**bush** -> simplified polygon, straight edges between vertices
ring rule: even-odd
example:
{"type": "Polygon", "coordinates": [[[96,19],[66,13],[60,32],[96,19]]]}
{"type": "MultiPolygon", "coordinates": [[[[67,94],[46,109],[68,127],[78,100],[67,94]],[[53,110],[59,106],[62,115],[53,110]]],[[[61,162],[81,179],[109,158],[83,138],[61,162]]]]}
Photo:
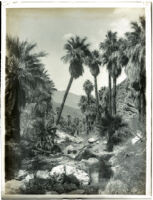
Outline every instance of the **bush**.
{"type": "Polygon", "coordinates": [[[106,186],[105,193],[108,194],[127,194],[128,192],[128,186],[126,184],[119,180],[115,180],[111,179],[106,186]]]}
{"type": "Polygon", "coordinates": [[[117,134],[120,132],[115,132],[122,128],[127,126],[127,124],[123,121],[121,116],[112,116],[108,113],[107,112],[106,116],[101,119],[99,123],[98,128],[101,133],[102,136],[107,136],[108,138],[107,145],[107,149],[108,151],[112,151],[114,145],[119,143],[120,141],[121,143],[121,137],[120,139],[121,134],[117,134]]]}
{"type": "Polygon", "coordinates": [[[43,181],[43,180],[36,178],[29,180],[29,182],[25,184],[25,189],[22,190],[22,193],[25,194],[45,194],[46,183],[44,182],[43,181]]]}
{"type": "Polygon", "coordinates": [[[130,140],[125,144],[124,145],[126,146],[118,147],[116,149],[116,153],[110,160],[111,163],[113,168],[114,168],[114,174],[113,179],[115,180],[119,180],[128,186],[128,194],[145,194],[145,181],[146,163],[145,158],[146,154],[145,147],[145,142],[143,142],[139,141],[133,145],[130,140]]]}
{"type": "Polygon", "coordinates": [[[19,144],[12,141],[8,142],[6,142],[5,147],[5,173],[6,177],[5,175],[6,180],[9,180],[14,179],[17,174],[18,170],[20,169],[21,163],[22,154],[21,153],[21,149],[19,144]]]}
{"type": "Polygon", "coordinates": [[[84,189],[85,192],[83,193],[88,194],[98,194],[99,187],[94,185],[86,185],[88,186],[83,186],[82,189],[84,189]]]}
{"type": "Polygon", "coordinates": [[[24,194],[44,194],[49,191],[55,191],[60,194],[65,193],[72,192],[70,191],[75,190],[79,188],[80,186],[80,184],[78,180],[73,175],[69,176],[67,176],[65,175],[62,183],[58,183],[54,178],[46,179],[41,179],[36,177],[33,179],[31,179],[27,184],[26,182],[24,189],[23,187],[21,192],[24,194]]]}
{"type": "Polygon", "coordinates": [[[122,127],[115,131],[115,132],[112,137],[112,140],[114,144],[115,145],[119,144],[119,143],[127,141],[127,139],[129,139],[132,135],[130,128],[125,126],[126,127],[122,127]]]}

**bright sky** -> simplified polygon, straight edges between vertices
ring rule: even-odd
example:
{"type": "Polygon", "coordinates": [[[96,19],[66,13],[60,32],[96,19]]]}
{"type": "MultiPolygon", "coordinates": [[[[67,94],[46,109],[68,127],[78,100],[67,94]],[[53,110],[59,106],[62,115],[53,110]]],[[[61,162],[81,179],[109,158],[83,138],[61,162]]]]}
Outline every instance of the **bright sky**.
{"type": "MultiPolygon", "coordinates": [[[[12,36],[18,36],[22,40],[27,40],[30,42],[36,42],[38,46],[38,51],[42,50],[48,53],[48,57],[43,58],[43,62],[51,78],[54,82],[57,89],[60,90],[65,90],[67,86],[70,77],[69,72],[69,64],[65,64],[61,61],[61,57],[66,54],[63,47],[67,39],[71,36],[76,34],[83,37],[86,36],[88,37],[88,41],[91,45],[91,49],[96,49],[99,47],[99,43],[103,41],[108,30],[117,31],[119,36],[123,36],[125,32],[130,31],[130,21],[137,21],[140,16],[144,15],[144,9],[138,8],[93,8],[70,8],[72,9],[54,8],[31,9],[27,8],[12,8],[7,10],[7,33],[12,36]]],[[[85,80],[90,79],[93,83],[93,78],[90,73],[88,68],[85,66],[83,76],[74,81],[70,90],[70,92],[77,94],[84,94],[82,86],[85,80]]],[[[97,80],[98,82],[98,88],[104,86],[108,86],[108,74],[105,67],[100,66],[100,73],[97,80]]],[[[126,78],[124,71],[123,71],[117,82],[119,83],[126,78]]]]}

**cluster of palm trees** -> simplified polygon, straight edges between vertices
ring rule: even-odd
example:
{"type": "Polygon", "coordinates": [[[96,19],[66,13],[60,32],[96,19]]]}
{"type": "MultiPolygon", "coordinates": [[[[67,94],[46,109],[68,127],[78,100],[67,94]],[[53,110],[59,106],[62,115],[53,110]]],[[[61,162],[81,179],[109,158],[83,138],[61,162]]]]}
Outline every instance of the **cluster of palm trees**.
{"type": "MultiPolygon", "coordinates": [[[[66,63],[69,62],[70,64],[69,69],[71,77],[63,99],[63,100],[57,120],[56,124],[58,125],[64,105],[67,96],[72,83],[74,79],[78,78],[84,73],[83,64],[89,67],[91,73],[94,78],[94,82],[96,102],[97,114],[98,116],[99,104],[99,97],[97,83],[97,77],[100,72],[99,66],[106,66],[108,73],[109,99],[109,114],[115,116],[117,111],[116,108],[116,89],[117,79],[122,71],[123,67],[125,67],[125,71],[130,82],[132,87],[136,90],[138,94],[139,104],[139,112],[140,116],[145,116],[145,54],[145,17],[140,17],[138,22],[132,22],[131,25],[132,31],[126,33],[124,38],[117,38],[117,32],[108,31],[104,41],[100,43],[99,47],[99,51],[97,50],[92,51],[88,48],[91,46],[87,42],[87,38],[80,38],[79,36],[71,37],[67,42],[64,47],[66,51],[66,55],[62,58],[66,63]],[[113,87],[111,86],[113,81],[113,87]]],[[[90,94],[86,92],[87,96],[90,94]]]]}
{"type": "Polygon", "coordinates": [[[91,94],[92,90],[93,92],[94,87],[91,81],[90,80],[86,80],[83,85],[83,88],[85,92],[86,96],[82,95],[80,99],[79,106],[81,110],[82,113],[85,117],[86,131],[88,135],[89,133],[89,132],[93,130],[93,124],[94,124],[97,112],[97,111],[96,107],[97,108],[95,99],[91,94]]]}
{"type": "Polygon", "coordinates": [[[7,46],[6,65],[6,95],[5,97],[6,101],[6,127],[7,132],[5,137],[9,137],[15,136],[16,140],[20,140],[20,116],[21,110],[25,107],[27,103],[34,103],[35,111],[36,109],[37,114],[40,113],[44,116],[49,110],[49,106],[51,110],[52,104],[52,94],[55,89],[54,83],[50,79],[44,66],[41,61],[42,56],[43,57],[47,55],[44,52],[34,53],[34,50],[37,44],[31,44],[27,42],[20,42],[18,38],[13,38],[8,36],[6,41],[7,46]],[[10,126],[15,128],[13,129],[9,129],[9,125],[8,123],[15,123],[10,126]],[[9,131],[14,131],[17,133],[9,133],[9,131]],[[11,118],[13,120],[7,120],[11,118]]]}
{"type": "Polygon", "coordinates": [[[35,53],[36,44],[32,44],[27,42],[28,41],[22,42],[17,38],[7,36],[6,44],[7,48],[6,61],[6,79],[5,102],[5,109],[6,143],[6,155],[10,155],[6,159],[6,178],[11,178],[13,168],[18,168],[13,164],[15,163],[13,159],[16,157],[16,152],[9,146],[13,143],[20,144],[21,134],[20,130],[21,124],[21,116],[23,109],[27,108],[30,103],[32,106],[31,112],[30,114],[30,118],[35,126],[39,126],[39,131],[43,125],[44,126],[46,115],[51,112],[52,106],[52,94],[55,89],[54,83],[49,77],[45,68],[41,61],[42,56],[43,58],[47,54],[43,52],[35,53]]]}

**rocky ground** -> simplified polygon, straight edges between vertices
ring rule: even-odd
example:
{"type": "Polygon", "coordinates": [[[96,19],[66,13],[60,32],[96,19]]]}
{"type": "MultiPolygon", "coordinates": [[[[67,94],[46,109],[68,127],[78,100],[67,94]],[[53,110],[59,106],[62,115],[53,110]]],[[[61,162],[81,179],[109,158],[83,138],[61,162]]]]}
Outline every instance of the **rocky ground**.
{"type": "MultiPolygon", "coordinates": [[[[97,132],[93,134],[92,132],[87,136],[84,132],[78,136],[70,136],[70,135],[60,131],[57,131],[56,136],[56,142],[60,147],[62,151],[54,155],[49,153],[44,153],[40,152],[40,155],[30,160],[28,159],[23,159],[21,169],[16,176],[16,179],[6,182],[6,193],[32,193],[30,192],[36,193],[32,190],[37,190],[38,193],[42,192],[44,194],[57,194],[61,193],[72,194],[105,194],[106,190],[109,186],[110,179],[115,186],[119,184],[124,186],[120,180],[116,183],[112,178],[117,171],[119,166],[119,164],[116,157],[120,152],[124,151],[124,146],[119,146],[118,148],[114,148],[114,151],[110,153],[106,151],[106,139],[101,137],[97,132]],[[34,185],[38,184],[38,183],[33,181],[37,179],[39,180],[39,187],[35,189],[29,190],[30,184],[34,185]],[[42,183],[47,184],[48,186],[45,185],[42,189],[42,183]]],[[[130,145],[133,146],[140,140],[141,135],[134,137],[130,139],[130,145]]],[[[125,193],[128,192],[125,188],[125,193]]]]}
{"type": "MultiPolygon", "coordinates": [[[[83,133],[78,136],[71,136],[63,132],[57,131],[56,143],[59,145],[62,150],[62,152],[55,155],[50,154],[46,155],[40,154],[39,157],[35,158],[32,160],[28,160],[24,159],[22,163],[22,168],[17,175],[15,180],[8,181],[6,184],[6,193],[12,193],[12,185],[16,185],[17,189],[13,188],[13,193],[19,192],[18,189],[20,186],[24,188],[27,183],[35,177],[42,179],[55,179],[58,184],[63,182],[63,175],[70,177],[73,175],[81,186],[94,185],[99,185],[101,181],[98,179],[108,179],[104,175],[108,172],[104,172],[105,165],[109,165],[107,163],[112,154],[105,151],[106,145],[106,141],[101,139],[97,132],[96,134],[90,133],[90,136],[83,133]],[[36,165],[35,170],[31,170],[34,164],[36,165]]],[[[53,193],[56,191],[46,191],[46,193],[53,193]]],[[[75,192],[77,193],[84,192],[79,190],[75,192]]]]}

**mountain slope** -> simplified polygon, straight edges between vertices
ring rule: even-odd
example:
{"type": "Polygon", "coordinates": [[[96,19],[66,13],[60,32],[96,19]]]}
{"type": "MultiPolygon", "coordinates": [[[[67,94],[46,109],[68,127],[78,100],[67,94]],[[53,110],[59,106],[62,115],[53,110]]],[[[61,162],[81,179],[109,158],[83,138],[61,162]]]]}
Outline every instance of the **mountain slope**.
{"type": "MultiPolygon", "coordinates": [[[[79,108],[78,104],[80,99],[80,96],[72,93],[69,93],[66,100],[65,105],[68,106],[69,106],[73,108],[79,109],[79,108]]],[[[61,104],[62,102],[65,91],[55,91],[53,95],[53,99],[55,103],[56,101],[56,103],[61,104]]]]}
{"type": "MultiPolygon", "coordinates": [[[[64,106],[62,114],[63,117],[67,117],[67,115],[71,115],[74,119],[74,117],[78,117],[81,118],[82,117],[82,113],[81,113],[80,109],[75,108],[65,105],[64,106]]],[[[61,104],[57,103],[58,102],[53,101],[53,108],[55,111],[58,106],[59,108],[61,104]]]]}

